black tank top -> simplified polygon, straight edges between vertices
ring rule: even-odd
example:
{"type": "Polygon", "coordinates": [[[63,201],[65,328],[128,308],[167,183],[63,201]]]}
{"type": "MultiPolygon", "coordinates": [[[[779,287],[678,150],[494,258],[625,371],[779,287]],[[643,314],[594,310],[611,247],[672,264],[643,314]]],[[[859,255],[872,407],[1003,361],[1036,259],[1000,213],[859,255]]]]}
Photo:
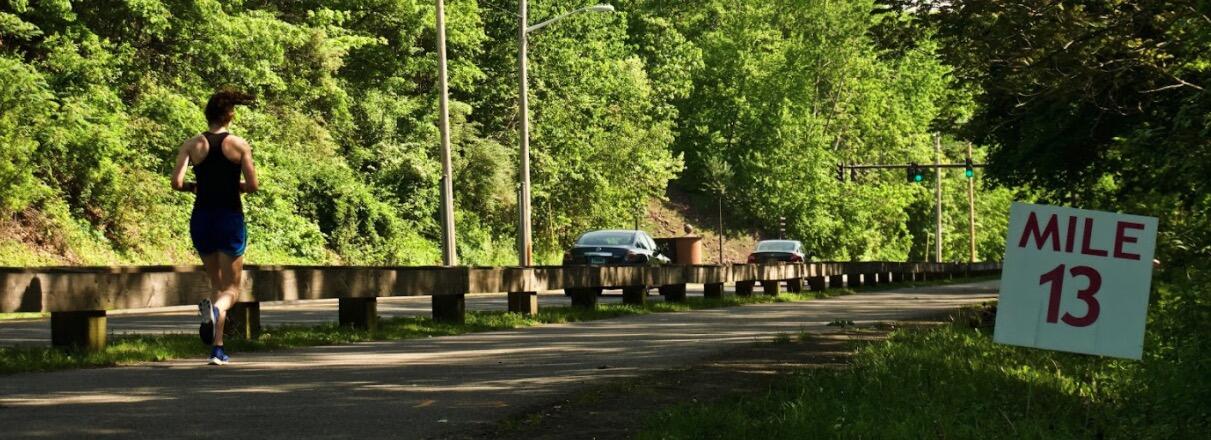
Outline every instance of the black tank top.
{"type": "Polygon", "coordinates": [[[222,146],[229,133],[213,133],[207,132],[203,134],[209,144],[207,155],[200,163],[195,164],[193,168],[196,179],[196,195],[194,208],[221,209],[242,211],[239,186],[241,171],[241,166],[228,160],[223,154],[222,146]]]}

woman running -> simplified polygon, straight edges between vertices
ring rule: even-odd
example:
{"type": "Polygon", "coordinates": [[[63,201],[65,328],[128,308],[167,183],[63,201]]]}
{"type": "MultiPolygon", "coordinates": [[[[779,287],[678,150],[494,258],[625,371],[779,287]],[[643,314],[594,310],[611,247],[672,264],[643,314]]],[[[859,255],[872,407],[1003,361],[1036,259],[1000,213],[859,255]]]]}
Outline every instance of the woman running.
{"type": "Polygon", "coordinates": [[[234,116],[234,106],[252,102],[252,97],[238,92],[221,91],[211,96],[204,110],[210,130],[185,141],[179,150],[171,182],[173,190],[196,193],[190,224],[190,235],[194,247],[200,255],[214,290],[213,299],[205,299],[198,305],[202,320],[200,336],[204,344],[212,345],[209,362],[213,365],[224,365],[230,360],[223,348],[223,329],[228,310],[237,300],[241,283],[243,256],[247,242],[247,236],[240,194],[256,192],[258,185],[250,147],[245,140],[230,133],[227,128],[234,116]],[[186,164],[192,164],[196,182],[185,182],[186,164]]]}

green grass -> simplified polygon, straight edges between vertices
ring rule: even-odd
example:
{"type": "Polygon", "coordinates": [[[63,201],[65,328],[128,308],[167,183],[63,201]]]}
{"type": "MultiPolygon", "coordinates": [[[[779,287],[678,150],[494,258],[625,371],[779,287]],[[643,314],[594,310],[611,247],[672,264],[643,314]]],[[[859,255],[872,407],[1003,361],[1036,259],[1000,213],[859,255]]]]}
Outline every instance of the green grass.
{"type": "MultiPolygon", "coordinates": [[[[277,350],[309,346],[345,344],[370,341],[395,340],[509,329],[547,324],[599,320],[631,315],[673,312],[761,303],[802,301],[851,293],[843,288],[816,293],[784,293],[776,297],[757,295],[746,297],[731,296],[716,300],[693,298],[681,303],[653,302],[642,305],[601,304],[594,310],[565,307],[542,308],[536,316],[529,317],[507,312],[467,312],[464,324],[440,323],[426,317],[403,317],[380,320],[378,328],[374,332],[340,327],[334,323],[316,326],[289,326],[264,329],[257,340],[229,339],[225,345],[231,353],[277,350]]],[[[125,365],[142,362],[201,357],[205,351],[194,334],[171,334],[154,336],[134,335],[112,335],[105,350],[90,353],[67,351],[49,347],[0,347],[0,374],[125,365]]]]}
{"type": "Polygon", "coordinates": [[[892,334],[888,340],[859,346],[848,370],[807,369],[780,379],[771,389],[754,394],[735,395],[716,402],[673,407],[651,418],[638,439],[657,439],[952,438],[1204,438],[1211,425],[1210,355],[1197,336],[1184,340],[1194,342],[1179,348],[1161,348],[1155,344],[1142,362],[1007,346],[993,343],[988,333],[952,325],[933,329],[903,329],[892,334]]]}
{"type": "Polygon", "coordinates": [[[0,321],[4,320],[27,319],[38,319],[45,318],[49,317],[49,313],[41,312],[23,312],[19,313],[0,313],[0,321]]]}

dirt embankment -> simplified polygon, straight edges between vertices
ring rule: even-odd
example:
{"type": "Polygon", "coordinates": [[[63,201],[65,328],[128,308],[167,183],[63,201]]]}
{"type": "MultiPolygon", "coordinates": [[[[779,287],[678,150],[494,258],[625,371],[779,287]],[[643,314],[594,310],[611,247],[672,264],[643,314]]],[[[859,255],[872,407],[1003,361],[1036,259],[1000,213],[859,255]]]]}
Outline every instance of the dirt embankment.
{"type": "MultiPolygon", "coordinates": [[[[653,200],[649,202],[646,215],[639,226],[654,237],[677,237],[687,235],[683,228],[688,224],[693,227],[693,234],[703,237],[704,264],[716,264],[720,262],[719,238],[718,225],[719,221],[717,207],[712,200],[702,200],[670,187],[667,193],[667,200],[653,200]]],[[[724,262],[729,263],[743,263],[760,238],[756,231],[739,229],[727,226],[731,221],[725,212],[724,223],[725,230],[723,248],[724,262]]]]}

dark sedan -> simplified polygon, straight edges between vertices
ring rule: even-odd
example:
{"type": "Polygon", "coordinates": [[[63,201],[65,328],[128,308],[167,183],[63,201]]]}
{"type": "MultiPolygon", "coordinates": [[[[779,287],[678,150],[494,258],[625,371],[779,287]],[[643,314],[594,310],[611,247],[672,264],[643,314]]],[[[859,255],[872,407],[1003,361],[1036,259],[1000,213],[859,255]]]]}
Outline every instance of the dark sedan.
{"type": "Polygon", "coordinates": [[[782,262],[795,263],[805,261],[805,256],[801,242],[794,240],[765,240],[758,243],[754,252],[749,255],[748,259],[748,263],[753,264],[762,264],[782,262]]]}
{"type": "Polygon", "coordinates": [[[563,263],[567,265],[634,265],[663,264],[668,263],[669,259],[660,253],[655,243],[646,232],[635,230],[601,230],[587,233],[581,236],[564,256],[563,263]]]}

